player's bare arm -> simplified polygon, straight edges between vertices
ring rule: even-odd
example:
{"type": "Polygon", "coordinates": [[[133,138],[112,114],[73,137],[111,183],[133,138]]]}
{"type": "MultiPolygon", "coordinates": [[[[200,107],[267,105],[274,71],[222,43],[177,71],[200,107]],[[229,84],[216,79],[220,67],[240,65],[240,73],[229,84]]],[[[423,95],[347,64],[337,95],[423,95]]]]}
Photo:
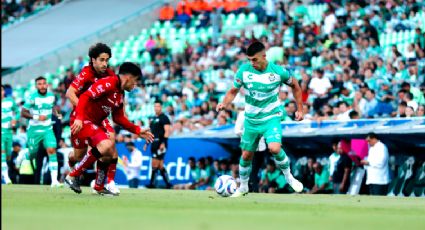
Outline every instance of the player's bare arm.
{"type": "MultiPolygon", "coordinates": [[[[168,138],[170,136],[171,130],[171,126],[169,124],[165,124],[167,125],[164,125],[164,138],[168,138]]],[[[163,143],[165,142],[161,143],[160,148],[162,150],[166,149],[165,148],[165,143],[163,143]]]]}
{"type": "Polygon", "coordinates": [[[293,95],[295,99],[297,106],[297,110],[295,114],[295,118],[298,122],[299,121],[303,120],[304,115],[303,113],[302,92],[301,88],[297,80],[293,77],[292,76],[292,81],[289,85],[292,89],[293,95]]]}
{"type": "Polygon", "coordinates": [[[223,100],[223,102],[218,104],[216,109],[217,111],[218,112],[226,108],[234,99],[239,92],[239,89],[235,87],[233,87],[229,90],[228,90],[223,100]]]}
{"type": "Polygon", "coordinates": [[[47,116],[43,115],[34,115],[30,113],[30,111],[24,108],[22,108],[21,112],[21,116],[28,119],[32,119],[36,120],[43,121],[47,119],[47,116]]]}
{"type": "Polygon", "coordinates": [[[78,100],[78,98],[76,94],[77,93],[77,89],[76,89],[71,85],[70,85],[66,93],[66,97],[69,99],[73,106],[77,106],[79,98],[78,100]]]}

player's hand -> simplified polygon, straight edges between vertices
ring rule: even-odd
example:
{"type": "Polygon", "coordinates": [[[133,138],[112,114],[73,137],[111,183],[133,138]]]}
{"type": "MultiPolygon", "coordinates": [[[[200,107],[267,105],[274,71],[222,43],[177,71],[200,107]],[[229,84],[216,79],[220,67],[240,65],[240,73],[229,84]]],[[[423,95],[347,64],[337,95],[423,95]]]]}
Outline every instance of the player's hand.
{"type": "Polygon", "coordinates": [[[298,121],[302,121],[304,116],[303,112],[300,110],[298,111],[296,111],[295,114],[295,120],[298,121]]]}
{"type": "Polygon", "coordinates": [[[146,143],[152,143],[154,139],[154,135],[150,132],[150,129],[147,129],[143,130],[143,128],[139,135],[139,137],[140,137],[146,140],[146,143]]]}
{"type": "Polygon", "coordinates": [[[43,121],[47,120],[47,116],[45,115],[40,115],[39,117],[39,121],[43,121]]]}
{"type": "Polygon", "coordinates": [[[14,127],[16,126],[17,122],[16,120],[11,120],[11,126],[14,127]]]}
{"type": "Polygon", "coordinates": [[[83,124],[81,120],[76,119],[71,127],[71,133],[74,135],[78,133],[82,128],[83,124]]]}
{"type": "Polygon", "coordinates": [[[226,107],[223,103],[219,103],[216,108],[216,111],[219,112],[222,110],[224,110],[225,106],[226,107]]]}
{"type": "Polygon", "coordinates": [[[163,151],[165,148],[165,144],[163,143],[161,143],[159,149],[161,151],[163,151]]]}

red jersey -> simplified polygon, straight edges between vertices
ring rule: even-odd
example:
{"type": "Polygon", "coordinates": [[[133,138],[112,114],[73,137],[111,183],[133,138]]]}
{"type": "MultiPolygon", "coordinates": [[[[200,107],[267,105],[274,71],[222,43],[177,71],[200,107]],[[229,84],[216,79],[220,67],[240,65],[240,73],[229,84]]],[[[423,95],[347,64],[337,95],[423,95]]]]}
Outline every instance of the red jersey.
{"type": "Polygon", "coordinates": [[[121,82],[118,76],[113,76],[100,79],[89,87],[89,89],[80,95],[78,104],[75,110],[76,112],[76,119],[84,121],[89,121],[95,125],[102,126],[102,121],[108,117],[112,113],[113,121],[129,131],[136,134],[140,134],[141,128],[130,122],[124,114],[124,107],[123,103],[124,99],[124,93],[121,87],[121,82]]]}
{"type": "Polygon", "coordinates": [[[98,74],[92,66],[89,65],[84,67],[81,71],[79,75],[77,75],[73,82],[71,84],[77,91],[76,93],[77,97],[78,97],[88,89],[93,83],[102,78],[109,76],[116,76],[116,74],[110,69],[108,67],[104,74],[98,74]]]}

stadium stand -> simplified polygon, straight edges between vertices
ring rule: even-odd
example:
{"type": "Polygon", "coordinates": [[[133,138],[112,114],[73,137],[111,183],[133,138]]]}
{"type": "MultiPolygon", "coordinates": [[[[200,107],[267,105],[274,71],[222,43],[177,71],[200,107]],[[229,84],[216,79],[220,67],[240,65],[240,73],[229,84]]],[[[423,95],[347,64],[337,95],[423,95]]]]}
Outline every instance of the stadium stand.
{"type": "MultiPolygon", "coordinates": [[[[132,120],[147,123],[147,118],[153,114],[153,103],[157,97],[163,100],[166,112],[175,124],[182,124],[180,134],[205,128],[224,127],[233,123],[236,118],[236,109],[243,104],[243,99],[236,102],[231,111],[216,114],[215,106],[232,83],[235,72],[240,64],[245,61],[244,48],[255,39],[265,42],[269,61],[277,62],[289,69],[300,82],[303,90],[303,101],[306,105],[306,122],[320,126],[324,120],[346,121],[352,119],[350,112],[355,111],[364,119],[424,117],[425,94],[425,6],[423,2],[408,2],[403,5],[396,2],[385,4],[381,2],[366,4],[362,1],[348,1],[345,6],[335,2],[317,0],[307,5],[297,4],[275,9],[275,14],[267,15],[263,0],[259,1],[260,7],[251,1],[249,7],[244,3],[238,7],[224,6],[220,14],[222,27],[219,33],[218,44],[213,44],[214,29],[211,22],[203,22],[211,15],[209,9],[189,8],[193,11],[187,12],[178,4],[173,20],[164,17],[152,24],[150,28],[142,29],[124,40],[118,40],[111,44],[113,54],[109,64],[114,68],[124,61],[132,61],[140,64],[146,79],[138,89],[126,95],[128,99],[126,108],[128,117],[132,120]],[[187,24],[178,17],[186,13],[190,19],[187,24]],[[224,116],[224,124],[217,121],[224,116]],[[330,83],[324,90],[324,83],[330,83]]],[[[65,98],[67,75],[71,80],[88,61],[87,57],[78,57],[70,64],[60,65],[55,73],[45,73],[46,77],[57,95],[59,107],[64,117],[62,137],[69,141],[70,131],[67,120],[72,108],[65,98]]],[[[413,173],[412,163],[407,162],[401,166],[397,178],[391,186],[394,196],[407,189],[406,195],[423,193],[423,179],[419,175],[424,166],[416,167],[417,172],[413,173]],[[414,174],[414,179],[407,181],[414,174]]],[[[13,96],[17,102],[23,102],[35,85],[31,80],[27,85],[13,85],[13,96]]],[[[290,88],[282,87],[280,94],[286,113],[284,120],[293,120],[295,111],[291,108],[292,98],[288,98],[290,88]]]]}
{"type": "Polygon", "coordinates": [[[34,1],[24,0],[9,0],[5,1],[2,1],[1,7],[2,9],[2,29],[5,29],[16,23],[22,22],[30,17],[47,10],[53,6],[61,2],[63,0],[38,0],[34,1]]]}

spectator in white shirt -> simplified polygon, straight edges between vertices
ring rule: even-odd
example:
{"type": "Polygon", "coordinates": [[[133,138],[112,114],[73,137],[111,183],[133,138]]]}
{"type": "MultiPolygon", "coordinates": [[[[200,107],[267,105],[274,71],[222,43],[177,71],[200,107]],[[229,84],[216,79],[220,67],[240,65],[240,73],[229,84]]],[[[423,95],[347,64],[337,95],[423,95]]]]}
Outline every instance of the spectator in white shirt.
{"type": "Polygon", "coordinates": [[[321,108],[324,103],[328,101],[328,94],[331,89],[332,89],[332,85],[330,81],[327,77],[324,77],[324,72],[322,69],[318,69],[314,71],[316,76],[312,78],[309,84],[309,94],[312,100],[313,99],[314,99],[313,106],[314,110],[317,111],[321,108]]]}
{"type": "Polygon", "coordinates": [[[390,182],[389,173],[389,164],[388,166],[389,159],[389,155],[388,150],[384,143],[379,140],[376,134],[372,132],[368,134],[366,139],[369,145],[368,157],[361,161],[361,164],[365,166],[367,172],[367,176],[366,183],[369,187],[370,195],[386,195],[388,192],[388,186],[390,182]]]}
{"type": "Polygon", "coordinates": [[[142,154],[135,146],[133,142],[130,142],[125,145],[127,149],[130,153],[130,161],[125,155],[123,158],[124,167],[126,171],[127,177],[127,179],[129,183],[129,187],[132,188],[138,188],[139,183],[139,179],[142,162],[142,154]]]}
{"type": "Polygon", "coordinates": [[[329,9],[325,12],[324,25],[324,33],[326,34],[330,34],[334,29],[337,22],[337,19],[333,11],[329,9]]]}

